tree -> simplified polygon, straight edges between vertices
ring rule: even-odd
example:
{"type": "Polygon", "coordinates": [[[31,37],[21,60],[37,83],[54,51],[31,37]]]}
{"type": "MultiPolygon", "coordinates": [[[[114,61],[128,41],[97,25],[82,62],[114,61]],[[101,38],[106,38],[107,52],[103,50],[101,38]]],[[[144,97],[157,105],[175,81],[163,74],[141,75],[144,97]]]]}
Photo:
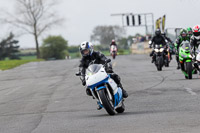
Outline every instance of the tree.
{"type": "Polygon", "coordinates": [[[96,26],[93,31],[92,35],[91,36],[91,41],[96,41],[100,43],[101,44],[106,45],[110,44],[112,39],[119,40],[117,39],[123,38],[121,37],[125,34],[125,30],[122,27],[118,26],[96,26]]]}
{"type": "Polygon", "coordinates": [[[56,5],[57,1],[55,0],[16,0],[17,3],[16,4],[17,9],[16,14],[10,15],[12,14],[9,14],[10,18],[10,20],[8,20],[6,19],[5,21],[11,24],[24,30],[26,33],[31,34],[35,37],[34,38],[36,46],[37,54],[37,58],[40,58],[39,44],[38,39],[41,34],[45,31],[52,27],[53,25],[57,24],[63,20],[63,19],[58,18],[56,13],[53,10],[49,11],[56,5]]]}
{"type": "Polygon", "coordinates": [[[41,47],[41,52],[42,58],[47,59],[45,60],[50,59],[65,59],[66,55],[65,53],[67,49],[67,46],[68,42],[61,36],[51,36],[47,37],[47,38],[43,40],[43,43],[41,47]]]}
{"type": "Polygon", "coordinates": [[[16,40],[14,40],[14,35],[15,34],[11,33],[10,34],[7,38],[2,40],[0,43],[0,60],[5,60],[6,56],[7,57],[10,59],[20,59],[17,54],[18,52],[19,54],[19,46],[17,45],[18,41],[16,40]]]}
{"type": "Polygon", "coordinates": [[[133,36],[130,36],[130,35],[126,38],[121,38],[119,41],[118,39],[119,45],[118,44],[119,48],[125,49],[129,49],[131,43],[132,45],[133,41],[132,38],[133,40],[133,36]]]}

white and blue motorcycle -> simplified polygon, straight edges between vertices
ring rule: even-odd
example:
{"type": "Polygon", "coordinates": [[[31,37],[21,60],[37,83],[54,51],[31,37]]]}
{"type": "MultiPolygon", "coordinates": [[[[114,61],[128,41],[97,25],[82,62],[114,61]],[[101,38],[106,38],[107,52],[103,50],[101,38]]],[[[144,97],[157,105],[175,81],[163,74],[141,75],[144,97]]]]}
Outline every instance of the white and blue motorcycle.
{"type": "MultiPolygon", "coordinates": [[[[103,108],[106,110],[109,115],[114,115],[117,113],[123,113],[125,109],[124,100],[122,94],[122,90],[120,87],[119,88],[115,82],[105,70],[105,66],[108,65],[106,64],[112,60],[109,59],[105,65],[100,64],[90,64],[86,71],[85,79],[86,81],[86,86],[90,88],[91,93],[94,99],[97,99],[97,103],[103,108]]],[[[75,75],[77,76],[82,76],[80,72],[75,75]]]]}

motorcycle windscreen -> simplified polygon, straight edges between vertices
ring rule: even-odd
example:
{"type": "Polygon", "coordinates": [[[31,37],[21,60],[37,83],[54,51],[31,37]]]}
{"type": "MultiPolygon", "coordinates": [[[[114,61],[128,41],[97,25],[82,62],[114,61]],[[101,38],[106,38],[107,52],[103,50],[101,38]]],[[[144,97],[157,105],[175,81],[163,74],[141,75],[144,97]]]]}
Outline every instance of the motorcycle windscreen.
{"type": "Polygon", "coordinates": [[[182,46],[181,46],[184,50],[189,51],[191,50],[191,47],[189,42],[188,41],[184,41],[183,43],[182,41],[182,46]]]}
{"type": "Polygon", "coordinates": [[[97,73],[101,68],[103,66],[100,64],[93,64],[91,65],[90,65],[86,71],[86,74],[90,75],[90,73],[93,74],[97,73]]]}

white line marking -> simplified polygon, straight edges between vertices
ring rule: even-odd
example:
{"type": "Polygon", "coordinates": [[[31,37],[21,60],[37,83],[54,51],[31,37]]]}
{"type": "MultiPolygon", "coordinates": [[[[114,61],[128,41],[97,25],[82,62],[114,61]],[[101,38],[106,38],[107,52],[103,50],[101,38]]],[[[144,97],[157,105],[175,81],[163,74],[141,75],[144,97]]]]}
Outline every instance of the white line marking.
{"type": "Polygon", "coordinates": [[[191,94],[192,95],[197,95],[197,93],[196,93],[190,88],[185,88],[187,92],[191,94]]]}
{"type": "Polygon", "coordinates": [[[116,62],[114,62],[112,66],[115,67],[116,66],[116,62]]]}

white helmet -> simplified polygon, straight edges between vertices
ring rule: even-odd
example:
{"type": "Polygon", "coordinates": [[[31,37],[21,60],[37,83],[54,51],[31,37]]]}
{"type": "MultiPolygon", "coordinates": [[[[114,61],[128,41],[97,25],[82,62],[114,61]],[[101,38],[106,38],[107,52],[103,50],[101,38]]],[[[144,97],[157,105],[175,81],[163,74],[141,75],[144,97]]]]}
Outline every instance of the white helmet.
{"type": "Polygon", "coordinates": [[[92,55],[93,51],[93,44],[90,42],[85,41],[80,44],[80,48],[79,49],[82,55],[83,56],[87,56],[92,55]]]}

